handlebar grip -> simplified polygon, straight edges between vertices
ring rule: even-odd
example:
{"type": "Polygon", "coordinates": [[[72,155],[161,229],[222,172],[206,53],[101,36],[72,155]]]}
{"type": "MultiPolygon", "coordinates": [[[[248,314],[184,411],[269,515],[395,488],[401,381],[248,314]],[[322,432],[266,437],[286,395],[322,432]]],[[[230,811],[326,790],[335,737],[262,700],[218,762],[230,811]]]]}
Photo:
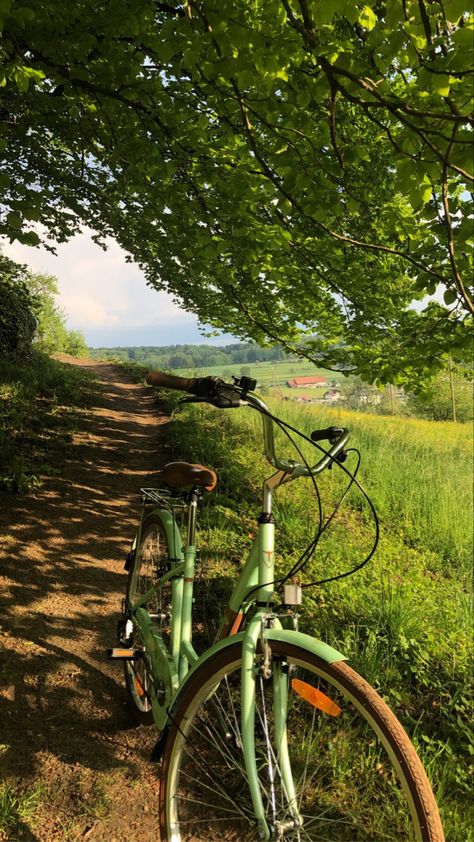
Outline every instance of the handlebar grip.
{"type": "Polygon", "coordinates": [[[156,386],[187,392],[194,394],[199,378],[186,378],[175,375],[171,375],[160,371],[150,371],[147,375],[147,383],[156,386]]]}
{"type": "Polygon", "coordinates": [[[333,426],[325,429],[317,430],[311,433],[311,439],[316,442],[319,441],[328,440],[331,444],[335,444],[341,438],[345,431],[343,428],[333,426]]]}
{"type": "Polygon", "coordinates": [[[186,378],[157,371],[150,371],[147,376],[147,382],[153,385],[187,392],[195,396],[198,400],[209,403],[220,409],[239,407],[242,401],[242,389],[233,384],[228,384],[216,377],[208,377],[186,378]]]}

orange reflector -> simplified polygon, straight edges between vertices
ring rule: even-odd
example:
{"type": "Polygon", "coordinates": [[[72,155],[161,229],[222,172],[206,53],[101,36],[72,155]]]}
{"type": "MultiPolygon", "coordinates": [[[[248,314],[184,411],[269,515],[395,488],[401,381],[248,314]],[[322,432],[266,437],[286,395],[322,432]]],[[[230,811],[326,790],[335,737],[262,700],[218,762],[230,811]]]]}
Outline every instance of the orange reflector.
{"type": "Polygon", "coordinates": [[[145,694],[144,688],[143,687],[136,675],[134,679],[135,686],[139,696],[143,697],[145,694]]]}
{"type": "Polygon", "coordinates": [[[243,619],[244,615],[243,612],[238,612],[235,616],[231,628],[229,632],[229,636],[233,636],[233,635],[238,633],[242,624],[243,619]]]}
{"type": "Polygon", "coordinates": [[[332,716],[338,716],[341,712],[341,708],[326,695],[311,685],[298,679],[292,679],[291,683],[292,689],[306,701],[316,708],[332,716]]]}

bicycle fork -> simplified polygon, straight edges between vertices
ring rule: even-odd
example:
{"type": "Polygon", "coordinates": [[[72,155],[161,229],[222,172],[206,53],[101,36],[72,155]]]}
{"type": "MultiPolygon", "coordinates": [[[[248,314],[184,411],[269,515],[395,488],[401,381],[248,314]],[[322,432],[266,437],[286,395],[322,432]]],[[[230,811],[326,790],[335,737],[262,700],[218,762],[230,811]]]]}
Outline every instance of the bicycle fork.
{"type": "MultiPolygon", "coordinates": [[[[302,822],[298,807],[288,748],[287,731],[288,689],[288,674],[284,664],[274,660],[265,634],[271,617],[266,607],[258,609],[248,626],[243,642],[241,684],[241,729],[245,769],[254,812],[258,825],[260,838],[264,840],[274,840],[283,838],[285,832],[300,827],[302,822]],[[263,733],[263,750],[266,760],[267,780],[263,781],[258,772],[257,765],[255,733],[256,728],[263,733]],[[272,711],[268,712],[265,705],[264,687],[272,682],[272,711]],[[284,798],[285,816],[278,815],[277,798],[284,798]],[[274,734],[270,733],[269,712],[272,717],[274,734]]],[[[268,523],[260,526],[260,555],[263,559],[262,570],[267,581],[273,584],[273,523],[268,523]]],[[[261,584],[258,601],[260,605],[271,596],[272,585],[261,584]]]]}

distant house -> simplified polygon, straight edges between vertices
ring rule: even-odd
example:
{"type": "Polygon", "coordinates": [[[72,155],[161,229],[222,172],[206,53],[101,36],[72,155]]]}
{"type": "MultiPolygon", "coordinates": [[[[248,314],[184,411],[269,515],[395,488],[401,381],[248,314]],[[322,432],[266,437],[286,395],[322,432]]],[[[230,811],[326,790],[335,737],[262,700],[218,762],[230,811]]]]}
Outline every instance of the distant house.
{"type": "Polygon", "coordinates": [[[327,386],[327,378],[320,376],[297,376],[292,379],[287,381],[287,385],[291,388],[312,388],[323,387],[327,386]]]}
{"type": "Polygon", "coordinates": [[[328,391],[324,393],[323,400],[329,402],[333,403],[346,400],[345,396],[342,394],[341,389],[337,386],[332,386],[328,391]]]}

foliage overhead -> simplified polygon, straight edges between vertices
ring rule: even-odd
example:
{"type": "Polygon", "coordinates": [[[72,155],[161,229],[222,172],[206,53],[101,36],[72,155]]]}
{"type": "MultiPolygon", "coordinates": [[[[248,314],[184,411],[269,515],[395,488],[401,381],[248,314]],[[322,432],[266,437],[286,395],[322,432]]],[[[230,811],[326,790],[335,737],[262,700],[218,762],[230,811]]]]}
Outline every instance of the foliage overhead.
{"type": "Polygon", "coordinates": [[[472,221],[466,204],[472,180],[471,74],[474,19],[465,0],[237,0],[170,3],[153,0],[73,0],[69,3],[0,0],[3,23],[1,102],[6,119],[3,126],[4,169],[0,177],[4,206],[0,234],[31,244],[38,243],[38,221],[49,237],[63,242],[86,224],[100,237],[112,235],[144,269],[150,285],[170,291],[203,321],[259,342],[279,341],[292,350],[306,334],[306,354],[326,366],[343,365],[366,377],[392,382],[428,377],[450,355],[463,358],[468,338],[465,321],[472,315],[471,272],[472,221]],[[420,311],[409,306],[438,290],[445,296],[443,305],[434,300],[420,311]]]}

